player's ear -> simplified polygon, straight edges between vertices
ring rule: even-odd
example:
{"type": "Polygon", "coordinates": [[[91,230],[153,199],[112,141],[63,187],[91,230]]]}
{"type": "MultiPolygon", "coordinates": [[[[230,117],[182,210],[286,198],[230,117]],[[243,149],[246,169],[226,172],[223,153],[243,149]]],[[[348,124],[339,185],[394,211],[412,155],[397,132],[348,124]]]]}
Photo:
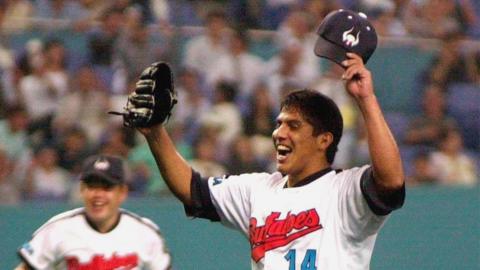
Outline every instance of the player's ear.
{"type": "Polygon", "coordinates": [[[333,141],[333,134],[330,132],[323,132],[317,136],[316,142],[318,149],[322,151],[326,151],[333,141]]]}

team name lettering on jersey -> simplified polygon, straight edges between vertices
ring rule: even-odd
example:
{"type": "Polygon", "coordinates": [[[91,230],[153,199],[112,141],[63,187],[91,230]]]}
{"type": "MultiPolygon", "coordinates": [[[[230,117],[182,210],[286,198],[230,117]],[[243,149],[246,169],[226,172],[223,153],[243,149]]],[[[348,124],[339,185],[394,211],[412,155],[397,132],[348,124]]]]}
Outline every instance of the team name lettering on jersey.
{"type": "Polygon", "coordinates": [[[320,223],[320,219],[316,209],[310,209],[296,214],[288,213],[285,219],[278,219],[282,213],[278,212],[272,212],[265,220],[265,225],[261,226],[257,226],[257,218],[250,218],[249,233],[252,259],[257,262],[265,256],[265,252],[286,245],[294,240],[318,230],[324,227],[320,223]]]}
{"type": "Polygon", "coordinates": [[[106,258],[102,255],[97,255],[93,256],[89,262],[81,264],[77,257],[66,257],[67,269],[72,270],[111,270],[116,269],[129,270],[133,269],[138,266],[138,256],[135,254],[130,254],[123,256],[118,256],[115,254],[110,258],[106,258]]]}

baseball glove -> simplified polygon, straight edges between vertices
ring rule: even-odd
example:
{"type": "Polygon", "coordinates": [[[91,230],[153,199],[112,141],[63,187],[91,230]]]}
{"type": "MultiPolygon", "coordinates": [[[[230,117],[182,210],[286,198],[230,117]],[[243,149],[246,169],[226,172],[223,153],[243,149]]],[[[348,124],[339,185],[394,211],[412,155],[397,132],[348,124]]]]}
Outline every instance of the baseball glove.
{"type": "Polygon", "coordinates": [[[150,127],[159,124],[163,124],[170,116],[173,108],[177,101],[174,89],[173,76],[170,66],[164,62],[156,62],[147,67],[141,74],[139,79],[136,84],[135,91],[128,96],[128,100],[123,112],[109,112],[109,113],[123,116],[123,122],[126,127],[136,128],[139,127],[150,127]]]}

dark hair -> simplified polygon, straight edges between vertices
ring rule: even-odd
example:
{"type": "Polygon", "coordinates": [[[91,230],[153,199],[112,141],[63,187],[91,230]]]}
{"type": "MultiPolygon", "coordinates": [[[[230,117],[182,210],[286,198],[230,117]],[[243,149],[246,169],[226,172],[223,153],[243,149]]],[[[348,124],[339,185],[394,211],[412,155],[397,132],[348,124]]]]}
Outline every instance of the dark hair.
{"type": "Polygon", "coordinates": [[[332,99],[316,91],[308,89],[303,89],[291,92],[285,97],[281,104],[281,110],[291,110],[298,111],[307,122],[313,126],[313,134],[311,135],[317,136],[324,132],[331,132],[333,136],[333,141],[327,149],[326,156],[327,160],[330,164],[333,163],[337,149],[338,144],[341,138],[343,130],[343,120],[339,108],[332,99]]]}
{"type": "Polygon", "coordinates": [[[250,38],[248,33],[246,29],[240,26],[238,26],[233,29],[233,37],[234,37],[241,41],[245,46],[246,47],[248,47],[250,43],[250,38]]]}
{"type": "Polygon", "coordinates": [[[18,114],[21,113],[27,115],[27,111],[25,107],[22,105],[18,103],[15,103],[8,106],[7,107],[5,112],[5,116],[8,118],[18,114]]]}
{"type": "Polygon", "coordinates": [[[44,47],[44,51],[47,51],[53,47],[58,46],[64,46],[64,44],[60,39],[54,38],[49,38],[45,43],[44,47]]]}
{"type": "Polygon", "coordinates": [[[234,102],[236,98],[238,90],[237,87],[236,83],[225,81],[220,81],[216,84],[216,88],[215,90],[222,96],[224,101],[230,102],[234,102]]]}
{"type": "Polygon", "coordinates": [[[112,15],[117,14],[122,14],[124,13],[124,9],[117,7],[111,7],[106,9],[101,13],[100,18],[101,20],[105,20],[112,15]]]}
{"type": "Polygon", "coordinates": [[[205,21],[208,22],[209,22],[215,19],[221,19],[226,21],[227,20],[227,16],[225,12],[221,9],[216,9],[216,8],[207,12],[205,17],[205,21]]]}

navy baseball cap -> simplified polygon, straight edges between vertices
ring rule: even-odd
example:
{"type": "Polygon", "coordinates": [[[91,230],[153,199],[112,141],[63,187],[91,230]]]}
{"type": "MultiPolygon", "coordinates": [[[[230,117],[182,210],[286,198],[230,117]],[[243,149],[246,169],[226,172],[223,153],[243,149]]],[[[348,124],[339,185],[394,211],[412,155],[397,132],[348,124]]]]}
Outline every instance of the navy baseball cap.
{"type": "Polygon", "coordinates": [[[107,155],[96,155],[88,158],[84,163],[82,172],[80,176],[82,181],[86,182],[103,181],[109,184],[114,185],[119,185],[125,183],[125,168],[124,161],[119,157],[107,155]]]}
{"type": "Polygon", "coordinates": [[[329,59],[341,65],[341,62],[347,59],[346,52],[352,52],[357,54],[362,58],[364,63],[366,63],[377,47],[377,35],[375,30],[371,23],[367,20],[367,16],[363,13],[358,13],[350,10],[340,9],[331,12],[323,19],[316,31],[318,38],[315,45],[314,52],[317,56],[329,59]]]}

